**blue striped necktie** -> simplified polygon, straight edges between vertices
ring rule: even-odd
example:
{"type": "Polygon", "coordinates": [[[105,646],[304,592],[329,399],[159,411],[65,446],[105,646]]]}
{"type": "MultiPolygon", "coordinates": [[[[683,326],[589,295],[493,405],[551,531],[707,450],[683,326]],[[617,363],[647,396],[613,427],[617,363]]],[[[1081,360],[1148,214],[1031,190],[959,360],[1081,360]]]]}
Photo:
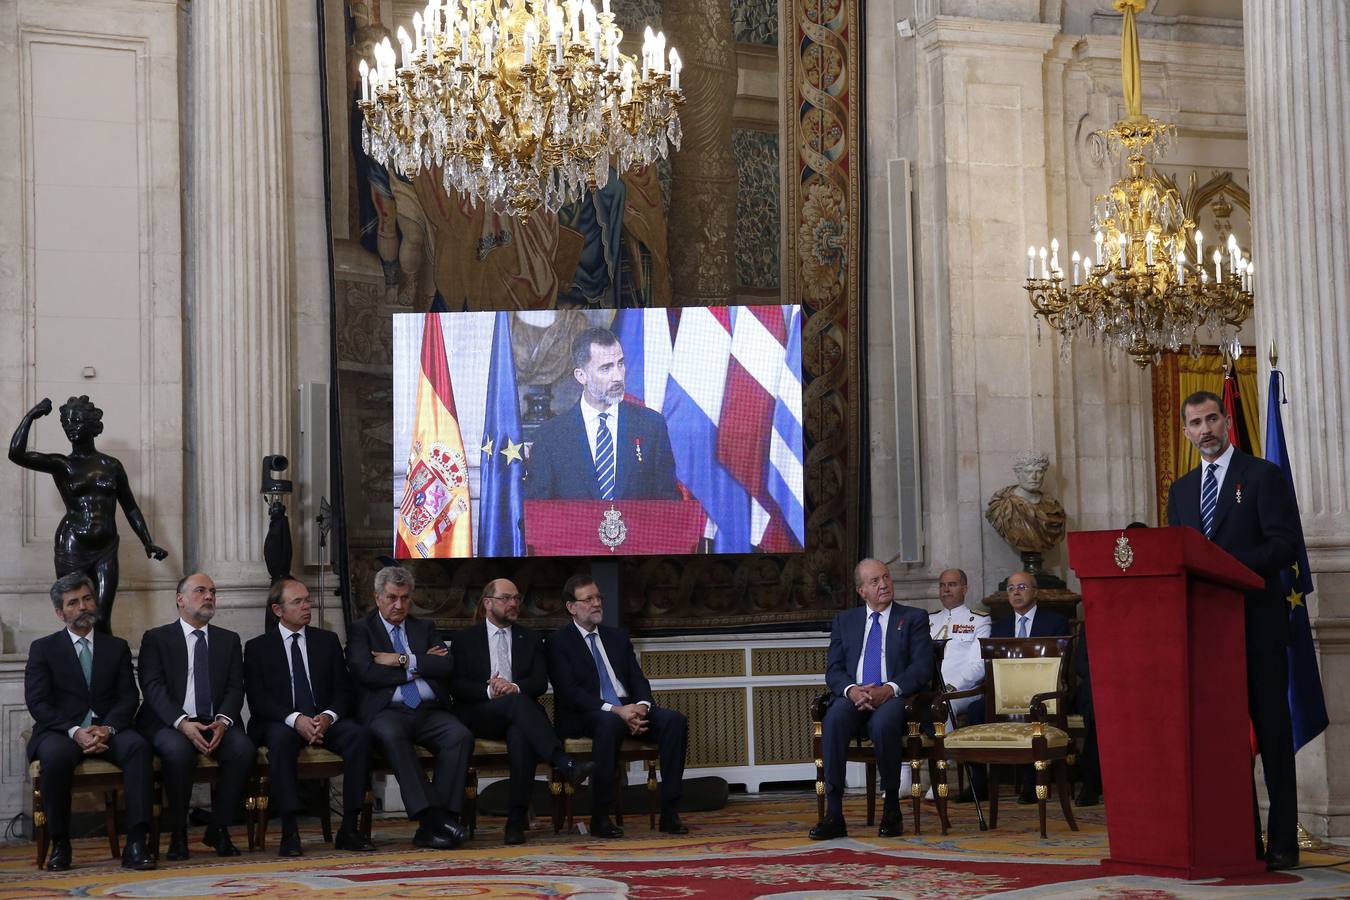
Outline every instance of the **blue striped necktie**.
{"type": "Polygon", "coordinates": [[[1218,486],[1215,472],[1218,467],[1217,462],[1208,464],[1202,488],[1201,505],[1201,522],[1204,535],[1208,538],[1212,538],[1215,511],[1217,503],[1217,496],[1218,486]]]}
{"type": "Polygon", "coordinates": [[[615,454],[613,440],[607,426],[608,412],[601,412],[598,417],[598,424],[596,438],[596,451],[595,468],[601,498],[605,500],[614,499],[615,475],[615,454]]]}

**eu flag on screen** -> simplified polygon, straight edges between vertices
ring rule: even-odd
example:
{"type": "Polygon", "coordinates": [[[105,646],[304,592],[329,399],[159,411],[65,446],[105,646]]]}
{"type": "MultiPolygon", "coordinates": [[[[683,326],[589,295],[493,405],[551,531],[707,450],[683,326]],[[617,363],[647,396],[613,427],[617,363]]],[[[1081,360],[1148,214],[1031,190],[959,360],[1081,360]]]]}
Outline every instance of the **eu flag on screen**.
{"type": "Polygon", "coordinates": [[[478,556],[525,556],[525,545],[523,531],[523,479],[524,467],[522,433],[510,329],[510,312],[497,312],[495,320],[486,398],[486,408],[481,453],[478,556]]]}
{"type": "MultiPolygon", "coordinates": [[[[1296,751],[1327,728],[1328,716],[1311,631],[1306,599],[1313,589],[1305,543],[1300,541],[1296,564],[1279,573],[1288,595],[1291,638],[1287,651],[1287,660],[1289,680],[1288,699],[1293,729],[1294,746],[1296,751]]],[[[1269,383],[1265,443],[1266,459],[1281,468],[1287,483],[1291,499],[1297,505],[1291,467],[1284,435],[1280,410],[1280,371],[1272,369],[1269,383]]]]}

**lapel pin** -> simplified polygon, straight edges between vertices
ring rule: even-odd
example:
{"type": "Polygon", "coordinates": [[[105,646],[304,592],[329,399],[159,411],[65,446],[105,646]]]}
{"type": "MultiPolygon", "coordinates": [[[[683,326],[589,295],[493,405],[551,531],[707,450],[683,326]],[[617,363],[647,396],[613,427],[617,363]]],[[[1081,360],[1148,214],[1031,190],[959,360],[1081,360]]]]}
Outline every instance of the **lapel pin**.
{"type": "Polygon", "coordinates": [[[1235,501],[1238,505],[1242,503],[1242,488],[1241,484],[1237,484],[1235,491],[1235,501]]]}
{"type": "Polygon", "coordinates": [[[640,440],[640,438],[634,437],[634,448],[636,460],[639,464],[643,462],[642,450],[640,440]]]}

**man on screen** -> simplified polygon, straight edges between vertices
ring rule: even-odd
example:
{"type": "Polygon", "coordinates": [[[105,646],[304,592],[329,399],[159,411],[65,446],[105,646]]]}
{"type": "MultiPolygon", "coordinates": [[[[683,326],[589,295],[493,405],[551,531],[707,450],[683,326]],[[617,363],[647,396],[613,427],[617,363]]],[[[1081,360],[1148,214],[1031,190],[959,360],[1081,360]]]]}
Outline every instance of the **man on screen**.
{"type": "Polygon", "coordinates": [[[649,499],[678,500],[680,495],[676,482],[674,459],[664,417],[644,406],[624,401],[626,372],[623,348],[613,333],[604,328],[589,328],[577,336],[572,345],[573,374],[583,390],[577,405],[543,424],[534,440],[524,485],[526,499],[593,499],[602,500],[649,499]]]}

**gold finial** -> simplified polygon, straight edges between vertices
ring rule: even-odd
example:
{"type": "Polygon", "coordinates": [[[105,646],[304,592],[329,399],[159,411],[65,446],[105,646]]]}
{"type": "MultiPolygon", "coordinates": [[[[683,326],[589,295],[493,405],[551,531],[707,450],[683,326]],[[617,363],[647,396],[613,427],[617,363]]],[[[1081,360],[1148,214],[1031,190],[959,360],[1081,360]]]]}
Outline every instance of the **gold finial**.
{"type": "Polygon", "coordinates": [[[1270,368],[1276,368],[1278,363],[1278,355],[1276,343],[1273,339],[1271,342],[1269,355],[1270,368]]]}

